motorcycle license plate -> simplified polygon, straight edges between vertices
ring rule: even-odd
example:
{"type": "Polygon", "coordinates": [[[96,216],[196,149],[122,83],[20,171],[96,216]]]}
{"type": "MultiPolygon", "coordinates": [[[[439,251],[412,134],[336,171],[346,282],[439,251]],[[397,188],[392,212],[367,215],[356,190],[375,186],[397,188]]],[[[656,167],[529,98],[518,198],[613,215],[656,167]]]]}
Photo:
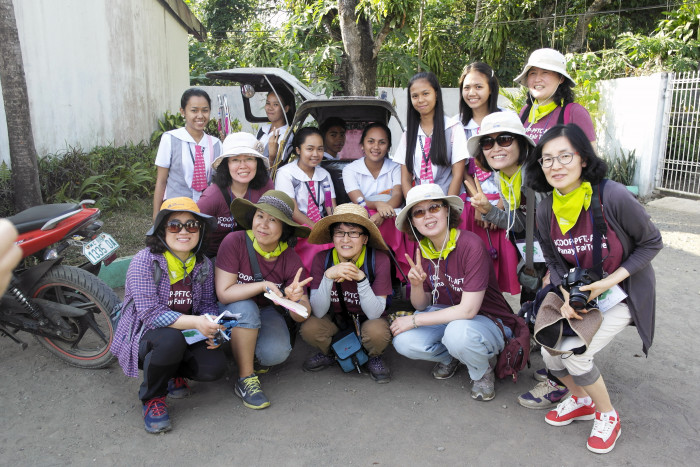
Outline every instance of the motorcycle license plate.
{"type": "Polygon", "coordinates": [[[108,257],[119,248],[119,245],[112,236],[106,233],[102,233],[96,238],[83,246],[83,253],[93,265],[97,264],[108,257]]]}

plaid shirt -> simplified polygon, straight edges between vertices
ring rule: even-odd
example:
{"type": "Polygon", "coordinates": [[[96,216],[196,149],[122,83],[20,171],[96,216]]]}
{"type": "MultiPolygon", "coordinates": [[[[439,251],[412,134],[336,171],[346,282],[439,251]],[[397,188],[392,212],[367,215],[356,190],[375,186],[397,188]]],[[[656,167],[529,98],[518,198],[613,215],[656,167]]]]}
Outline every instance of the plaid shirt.
{"type": "MultiPolygon", "coordinates": [[[[141,337],[148,330],[171,325],[180,317],[180,313],[170,310],[167,306],[170,290],[167,261],[162,254],[152,254],[147,247],[133,257],[127,272],[123,307],[113,343],[110,350],[117,357],[125,375],[138,378],[138,354],[141,337]],[[161,280],[156,288],[153,261],[158,261],[163,272],[161,280]]],[[[208,258],[204,258],[205,262],[209,263],[209,274],[203,282],[196,280],[203,263],[198,261],[191,274],[193,280],[192,287],[193,315],[207,314],[218,315],[218,306],[214,290],[213,268],[208,258]]]]}

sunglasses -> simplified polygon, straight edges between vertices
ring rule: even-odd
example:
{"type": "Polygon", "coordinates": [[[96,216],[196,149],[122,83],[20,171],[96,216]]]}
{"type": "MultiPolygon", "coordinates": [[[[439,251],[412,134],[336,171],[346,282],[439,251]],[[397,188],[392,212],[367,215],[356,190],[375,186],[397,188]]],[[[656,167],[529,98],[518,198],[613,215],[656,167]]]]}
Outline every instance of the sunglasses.
{"type": "Polygon", "coordinates": [[[199,221],[193,220],[189,220],[184,224],[177,220],[167,221],[166,228],[167,232],[175,234],[179,233],[182,230],[183,226],[188,233],[195,233],[200,231],[201,225],[199,221]]]}
{"type": "Polygon", "coordinates": [[[444,204],[431,204],[427,209],[427,211],[422,209],[418,209],[414,210],[411,214],[412,218],[417,219],[423,218],[427,212],[434,214],[438,213],[444,206],[444,204]]]}
{"type": "Polygon", "coordinates": [[[516,137],[515,135],[505,133],[499,135],[495,138],[487,136],[480,139],[479,144],[482,150],[489,150],[493,148],[496,142],[502,148],[511,146],[516,137]]]}

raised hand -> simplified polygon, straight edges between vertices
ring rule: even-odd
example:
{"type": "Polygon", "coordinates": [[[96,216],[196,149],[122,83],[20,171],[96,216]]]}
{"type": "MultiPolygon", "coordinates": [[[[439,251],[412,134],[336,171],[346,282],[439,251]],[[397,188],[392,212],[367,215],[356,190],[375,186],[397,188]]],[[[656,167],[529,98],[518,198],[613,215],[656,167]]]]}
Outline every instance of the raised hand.
{"type": "Polygon", "coordinates": [[[471,206],[482,214],[487,214],[492,208],[492,206],[484,193],[480,184],[479,180],[475,178],[474,180],[475,184],[475,193],[471,195],[471,206]]]}
{"type": "Polygon", "coordinates": [[[405,257],[410,267],[409,272],[407,276],[411,283],[412,287],[417,287],[422,286],[423,282],[427,279],[427,275],[423,269],[422,264],[420,250],[419,248],[416,248],[415,259],[415,264],[409,255],[405,253],[405,257]]]}
{"type": "Polygon", "coordinates": [[[304,268],[299,268],[293,281],[290,285],[285,288],[285,294],[288,299],[298,302],[300,300],[301,300],[305,293],[304,288],[305,285],[312,281],[312,276],[302,281],[299,280],[302,272],[304,268]]]}

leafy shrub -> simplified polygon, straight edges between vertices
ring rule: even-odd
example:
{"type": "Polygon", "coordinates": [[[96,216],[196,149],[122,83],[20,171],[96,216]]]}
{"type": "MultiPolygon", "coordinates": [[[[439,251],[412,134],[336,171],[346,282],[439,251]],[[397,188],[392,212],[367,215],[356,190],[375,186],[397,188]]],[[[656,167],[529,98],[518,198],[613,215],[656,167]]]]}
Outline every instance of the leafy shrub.
{"type": "Polygon", "coordinates": [[[629,151],[626,154],[621,148],[614,158],[603,157],[608,165],[608,169],[607,178],[627,186],[630,186],[634,185],[634,178],[636,170],[636,163],[635,150],[629,151]]]}

